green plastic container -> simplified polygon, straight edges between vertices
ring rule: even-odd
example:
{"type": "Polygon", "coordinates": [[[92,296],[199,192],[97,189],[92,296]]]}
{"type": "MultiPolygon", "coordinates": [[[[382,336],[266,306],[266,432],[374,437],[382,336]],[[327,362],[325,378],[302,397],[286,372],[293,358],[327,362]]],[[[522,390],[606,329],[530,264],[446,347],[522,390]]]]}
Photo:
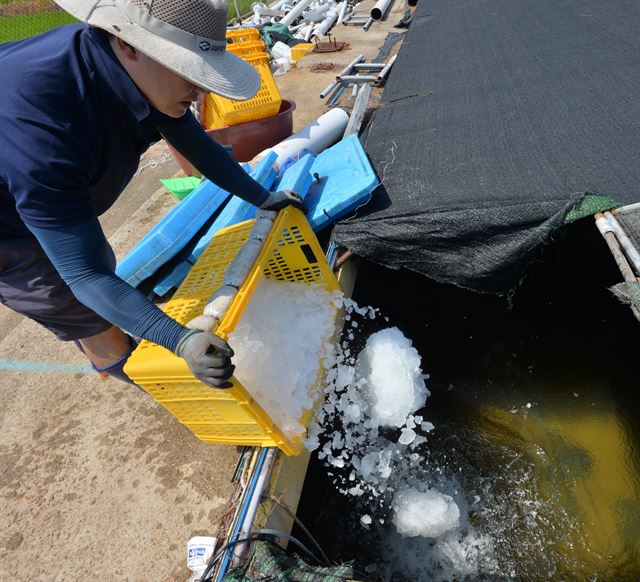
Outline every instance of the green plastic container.
{"type": "Polygon", "coordinates": [[[183,177],[164,179],[161,180],[162,183],[172,195],[181,200],[185,198],[189,194],[200,184],[201,178],[193,176],[186,176],[188,177],[183,177]]]}

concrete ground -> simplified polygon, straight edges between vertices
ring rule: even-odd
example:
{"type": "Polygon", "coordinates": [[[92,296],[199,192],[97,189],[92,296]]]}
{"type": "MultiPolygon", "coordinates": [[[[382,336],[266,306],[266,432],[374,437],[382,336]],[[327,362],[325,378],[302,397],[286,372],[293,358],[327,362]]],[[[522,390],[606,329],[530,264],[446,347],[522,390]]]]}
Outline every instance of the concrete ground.
{"type": "MultiPolygon", "coordinates": [[[[233,490],[231,478],[238,456],[237,449],[203,444],[141,390],[91,373],[82,355],[70,344],[59,342],[40,326],[0,306],[0,572],[0,581],[66,581],[82,579],[148,581],[186,579],[186,541],[193,535],[215,533],[217,523],[224,513],[233,490]]],[[[306,55],[295,69],[276,79],[283,96],[296,101],[295,131],[320,115],[328,108],[318,95],[341,68],[362,52],[371,60],[402,13],[403,5],[397,2],[386,22],[376,24],[366,33],[358,27],[341,26],[334,29],[336,40],[349,42],[351,49],[337,53],[306,55]],[[335,64],[333,71],[313,74],[309,67],[318,62],[335,64]]],[[[176,203],[159,185],[158,179],[175,175],[179,168],[162,142],[153,146],[141,161],[141,169],[117,204],[102,219],[103,229],[120,258],[176,203]]],[[[352,102],[350,90],[337,105],[349,107],[352,102]]],[[[369,10],[373,2],[358,4],[358,11],[369,10]]]]}

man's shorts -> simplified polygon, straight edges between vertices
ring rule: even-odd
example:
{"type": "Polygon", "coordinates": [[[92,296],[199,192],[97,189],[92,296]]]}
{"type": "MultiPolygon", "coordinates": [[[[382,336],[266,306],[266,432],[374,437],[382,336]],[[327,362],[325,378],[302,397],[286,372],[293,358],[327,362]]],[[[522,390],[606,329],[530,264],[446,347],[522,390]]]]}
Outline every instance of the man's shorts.
{"type": "Polygon", "coordinates": [[[0,241],[0,302],[13,310],[34,320],[53,332],[60,340],[67,341],[88,338],[109,329],[112,325],[77,300],[67,285],[62,279],[35,238],[26,237],[8,241],[0,241]]]}

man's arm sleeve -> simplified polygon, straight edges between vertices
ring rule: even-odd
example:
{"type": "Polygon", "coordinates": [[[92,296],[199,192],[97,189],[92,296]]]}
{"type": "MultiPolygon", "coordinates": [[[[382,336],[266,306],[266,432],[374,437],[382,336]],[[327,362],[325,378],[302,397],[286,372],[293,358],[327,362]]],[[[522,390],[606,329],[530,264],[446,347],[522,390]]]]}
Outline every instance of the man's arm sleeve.
{"type": "Polygon", "coordinates": [[[208,179],[225,190],[258,207],[267,199],[270,192],[250,177],[222,146],[209,137],[189,110],[178,122],[158,126],[158,130],[165,139],[208,179]]]}
{"type": "Polygon", "coordinates": [[[136,336],[152,341],[174,352],[179,339],[189,330],[166,315],[141,293],[126,283],[115,274],[113,255],[97,218],[76,225],[53,228],[28,227],[37,239],[63,280],[67,283],[78,300],[106,320],[136,336]]]}

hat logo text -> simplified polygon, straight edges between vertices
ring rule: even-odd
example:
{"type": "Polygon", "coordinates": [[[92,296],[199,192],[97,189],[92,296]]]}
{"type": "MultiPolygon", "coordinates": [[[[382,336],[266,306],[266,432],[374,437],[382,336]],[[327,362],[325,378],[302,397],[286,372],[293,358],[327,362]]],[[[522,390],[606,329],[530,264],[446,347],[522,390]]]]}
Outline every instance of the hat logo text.
{"type": "Polygon", "coordinates": [[[209,51],[211,48],[211,44],[207,41],[202,40],[199,44],[200,49],[203,51],[209,51]]]}

